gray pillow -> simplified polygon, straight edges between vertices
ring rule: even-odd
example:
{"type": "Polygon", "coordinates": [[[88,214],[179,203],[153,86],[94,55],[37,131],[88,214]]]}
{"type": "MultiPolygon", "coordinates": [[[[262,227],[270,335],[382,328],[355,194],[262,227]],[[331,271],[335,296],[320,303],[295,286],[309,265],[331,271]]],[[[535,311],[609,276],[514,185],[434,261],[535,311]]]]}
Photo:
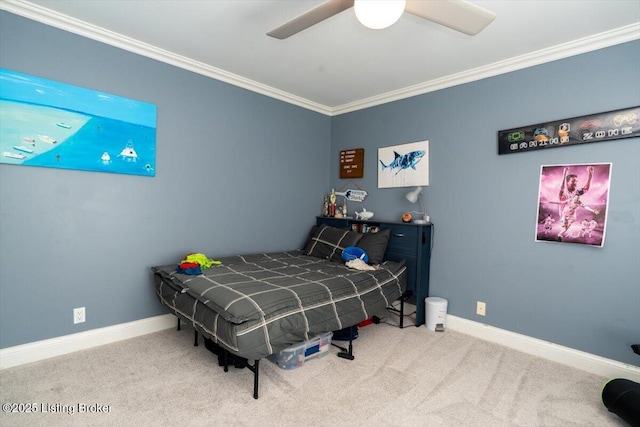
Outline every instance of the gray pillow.
{"type": "Polygon", "coordinates": [[[364,250],[367,254],[369,258],[369,264],[379,264],[384,260],[384,256],[390,237],[390,229],[386,229],[375,233],[365,233],[357,244],[357,246],[364,250]]]}
{"type": "Polygon", "coordinates": [[[349,246],[355,246],[359,242],[363,235],[349,230],[341,229],[322,224],[316,227],[313,233],[305,246],[304,251],[306,255],[312,256],[324,259],[329,259],[333,261],[342,262],[342,251],[349,246]]]}

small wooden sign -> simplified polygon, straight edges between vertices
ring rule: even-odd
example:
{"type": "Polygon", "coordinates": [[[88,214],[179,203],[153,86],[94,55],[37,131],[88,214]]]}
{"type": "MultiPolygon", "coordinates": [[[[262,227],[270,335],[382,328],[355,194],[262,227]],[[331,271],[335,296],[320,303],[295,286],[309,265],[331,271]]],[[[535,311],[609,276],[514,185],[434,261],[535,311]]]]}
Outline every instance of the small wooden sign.
{"type": "Polygon", "coordinates": [[[359,148],[355,149],[342,150],[340,153],[340,179],[358,178],[362,178],[364,170],[364,148],[359,148]]]}

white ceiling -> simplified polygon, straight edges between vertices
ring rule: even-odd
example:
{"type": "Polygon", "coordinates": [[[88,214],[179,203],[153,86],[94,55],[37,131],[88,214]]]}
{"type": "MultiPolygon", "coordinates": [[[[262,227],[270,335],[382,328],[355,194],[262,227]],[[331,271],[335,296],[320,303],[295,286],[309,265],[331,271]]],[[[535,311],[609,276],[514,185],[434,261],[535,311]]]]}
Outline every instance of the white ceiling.
{"type": "Polygon", "coordinates": [[[476,36],[469,36],[407,13],[393,26],[384,30],[369,30],[358,23],[352,8],[285,40],[279,40],[266,36],[267,32],[317,5],[323,1],[230,0],[35,0],[0,0],[1,9],[116,46],[329,115],[339,114],[447,87],[640,38],[640,0],[471,0],[476,4],[497,13],[496,20],[476,36]]]}

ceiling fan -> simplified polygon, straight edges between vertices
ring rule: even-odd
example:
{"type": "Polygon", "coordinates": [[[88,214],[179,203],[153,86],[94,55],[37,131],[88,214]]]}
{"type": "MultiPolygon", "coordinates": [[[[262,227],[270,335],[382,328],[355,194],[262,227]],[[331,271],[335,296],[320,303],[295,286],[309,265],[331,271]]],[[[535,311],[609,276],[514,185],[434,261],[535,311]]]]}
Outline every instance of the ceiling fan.
{"type": "MultiPolygon", "coordinates": [[[[469,35],[475,35],[492,22],[496,17],[495,13],[464,0],[406,0],[406,6],[404,1],[390,1],[372,0],[368,1],[356,0],[328,0],[314,8],[271,31],[266,35],[279,39],[285,39],[293,35],[325,20],[345,10],[355,6],[357,17],[364,25],[369,26],[361,18],[360,12],[367,4],[374,7],[385,3],[389,5],[396,3],[400,8],[396,18],[386,26],[393,24],[404,11],[469,35]]],[[[390,17],[395,12],[385,12],[385,16],[390,17]]],[[[373,28],[385,28],[383,27],[369,27],[373,28]]]]}

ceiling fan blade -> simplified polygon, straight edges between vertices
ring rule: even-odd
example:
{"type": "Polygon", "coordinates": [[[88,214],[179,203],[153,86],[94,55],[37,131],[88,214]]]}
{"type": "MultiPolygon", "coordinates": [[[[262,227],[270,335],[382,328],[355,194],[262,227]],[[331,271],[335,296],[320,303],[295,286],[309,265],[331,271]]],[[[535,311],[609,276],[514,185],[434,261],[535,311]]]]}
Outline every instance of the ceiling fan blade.
{"type": "Polygon", "coordinates": [[[268,36],[280,39],[284,39],[289,37],[337,14],[354,6],[354,0],[329,0],[273,30],[267,33],[268,36]]]}
{"type": "Polygon", "coordinates": [[[491,23],[495,18],[497,14],[464,0],[447,0],[433,1],[407,0],[405,11],[412,14],[464,33],[470,35],[474,35],[478,33],[491,23]]]}

